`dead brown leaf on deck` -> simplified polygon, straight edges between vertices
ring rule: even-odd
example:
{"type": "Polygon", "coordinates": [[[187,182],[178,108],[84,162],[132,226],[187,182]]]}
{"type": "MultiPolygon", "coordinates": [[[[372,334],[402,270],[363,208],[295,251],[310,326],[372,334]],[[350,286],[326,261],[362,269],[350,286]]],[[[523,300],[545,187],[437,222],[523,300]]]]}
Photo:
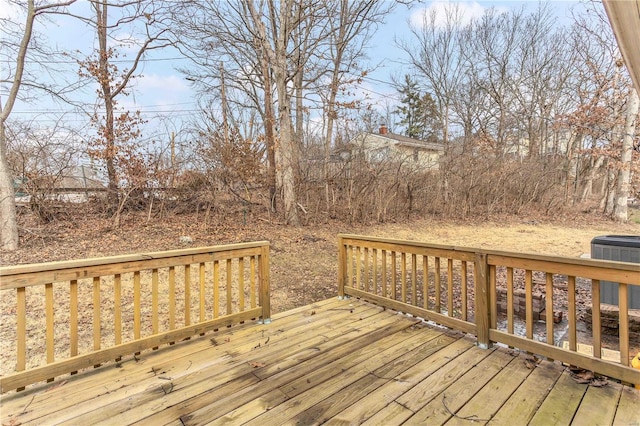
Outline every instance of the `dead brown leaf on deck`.
{"type": "Polygon", "coordinates": [[[22,423],[17,420],[19,419],[14,418],[9,421],[9,423],[2,423],[2,426],[20,426],[21,424],[22,423]]]}
{"type": "Polygon", "coordinates": [[[588,384],[595,387],[603,387],[608,385],[608,379],[595,374],[594,372],[574,366],[569,367],[570,376],[578,383],[584,384],[588,384]]]}
{"type": "Polygon", "coordinates": [[[524,361],[524,365],[529,369],[534,369],[541,361],[541,359],[534,355],[532,356],[527,357],[524,361]]]}

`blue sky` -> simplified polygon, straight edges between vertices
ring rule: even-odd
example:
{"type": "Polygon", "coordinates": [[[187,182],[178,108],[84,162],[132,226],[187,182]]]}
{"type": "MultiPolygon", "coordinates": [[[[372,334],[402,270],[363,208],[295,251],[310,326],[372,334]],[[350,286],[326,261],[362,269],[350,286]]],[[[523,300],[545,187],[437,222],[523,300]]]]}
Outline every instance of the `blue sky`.
{"type": "MultiPolygon", "coordinates": [[[[168,131],[179,130],[181,119],[192,115],[197,107],[194,101],[195,97],[187,81],[175,68],[180,65],[186,65],[186,61],[177,59],[178,53],[173,50],[153,51],[140,69],[142,76],[136,80],[133,95],[121,101],[121,105],[134,109],[139,109],[148,119],[163,111],[172,118],[171,122],[162,124],[168,131]]],[[[391,85],[392,76],[402,77],[406,68],[402,65],[406,58],[402,50],[396,46],[394,39],[406,39],[410,36],[409,23],[419,23],[421,14],[426,10],[443,8],[448,2],[444,1],[425,2],[410,9],[400,4],[378,30],[370,42],[370,66],[375,69],[364,82],[358,91],[362,94],[367,94],[371,101],[383,108],[385,103],[393,103],[399,97],[391,85]]],[[[93,35],[91,30],[66,18],[62,17],[60,21],[48,24],[44,31],[51,40],[68,49],[76,49],[89,52],[93,44],[93,35]]],[[[460,1],[459,3],[468,17],[480,16],[486,8],[494,7],[505,10],[526,6],[532,8],[536,6],[537,2],[489,1],[460,1]]],[[[37,114],[39,122],[44,123],[49,119],[41,111],[61,109],[57,106],[44,102],[37,105],[17,104],[14,110],[13,119],[26,119],[37,114]]],[[[577,1],[550,1],[560,22],[565,21],[569,15],[570,8],[576,5],[577,1]]],[[[6,15],[5,0],[1,0],[0,8],[6,15]]],[[[76,73],[78,67],[69,65],[76,73]]]]}

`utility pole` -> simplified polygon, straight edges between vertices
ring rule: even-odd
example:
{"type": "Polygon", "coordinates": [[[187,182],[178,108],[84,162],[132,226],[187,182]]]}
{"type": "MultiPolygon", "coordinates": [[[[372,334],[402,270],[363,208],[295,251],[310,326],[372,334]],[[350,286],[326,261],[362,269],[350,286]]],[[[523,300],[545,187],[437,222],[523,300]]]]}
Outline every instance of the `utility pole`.
{"type": "Polygon", "coordinates": [[[223,123],[224,139],[225,147],[228,146],[229,140],[228,128],[227,113],[227,108],[226,91],[224,75],[224,66],[222,61],[220,64],[221,88],[221,98],[223,119],[223,123]]]}
{"type": "Polygon", "coordinates": [[[174,187],[175,177],[176,172],[175,163],[175,132],[171,131],[171,168],[170,187],[172,188],[174,187]]]}

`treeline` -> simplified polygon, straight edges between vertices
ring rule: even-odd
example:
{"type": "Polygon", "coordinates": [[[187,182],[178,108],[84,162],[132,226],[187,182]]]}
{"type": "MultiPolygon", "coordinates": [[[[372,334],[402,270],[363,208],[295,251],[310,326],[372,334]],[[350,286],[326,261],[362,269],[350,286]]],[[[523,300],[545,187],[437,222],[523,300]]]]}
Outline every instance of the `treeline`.
{"type": "MultiPolygon", "coordinates": [[[[638,99],[616,47],[615,39],[601,5],[588,5],[562,21],[553,16],[552,3],[514,10],[487,9],[481,17],[469,20],[456,2],[432,11],[411,25],[411,38],[397,42],[410,58],[396,84],[401,102],[378,106],[357,95],[357,88],[367,81],[368,40],[388,14],[404,4],[369,0],[351,0],[255,2],[249,0],[180,2],[152,0],[121,3],[95,0],[88,7],[74,12],[75,1],[24,12],[30,23],[51,12],[82,20],[100,41],[89,53],[57,52],[75,59],[76,70],[51,84],[38,79],[37,68],[45,67],[43,44],[28,50],[22,64],[30,70],[28,89],[39,87],[71,102],[75,98],[70,86],[96,87],[94,104],[73,104],[88,114],[82,130],[71,131],[62,118],[58,127],[45,129],[8,119],[11,110],[3,109],[1,142],[9,173],[31,197],[31,208],[47,221],[57,216],[45,212],[55,189],[81,157],[92,163],[105,182],[105,196],[96,198],[92,205],[117,221],[129,209],[145,209],[149,218],[200,210],[212,216],[264,214],[290,224],[310,223],[327,218],[358,222],[395,220],[423,214],[462,217],[498,214],[555,214],[564,209],[595,208],[621,221],[627,218],[627,198],[639,192],[635,125],[638,115],[638,99]],[[142,134],[149,124],[141,115],[122,106],[143,59],[151,50],[172,48],[189,63],[180,70],[198,94],[199,110],[172,137],[154,138],[142,134]],[[376,132],[382,123],[394,132],[442,147],[437,167],[422,167],[412,154],[399,152],[374,159],[355,150],[352,142],[360,132],[376,132]]],[[[7,34],[3,41],[17,52],[26,34],[19,22],[3,17],[7,34]]]]}

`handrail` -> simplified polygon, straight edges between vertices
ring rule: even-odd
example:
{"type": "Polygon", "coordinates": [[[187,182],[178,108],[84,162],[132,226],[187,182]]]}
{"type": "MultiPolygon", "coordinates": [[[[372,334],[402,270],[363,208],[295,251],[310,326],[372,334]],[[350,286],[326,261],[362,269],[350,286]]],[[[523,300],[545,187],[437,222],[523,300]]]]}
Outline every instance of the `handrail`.
{"type": "Polygon", "coordinates": [[[0,392],[23,388],[28,385],[120,358],[236,323],[257,318],[268,323],[270,316],[269,245],[267,241],[254,242],[90,259],[0,267],[0,292],[3,301],[2,328],[10,327],[16,344],[14,355],[15,370],[0,378],[0,392]]]}
{"type": "Polygon", "coordinates": [[[640,264],[590,259],[581,259],[461,247],[346,234],[340,234],[339,239],[339,268],[338,279],[339,295],[359,297],[387,307],[475,335],[479,346],[488,347],[494,341],[594,371],[630,383],[640,384],[640,371],[629,367],[630,354],[627,287],[640,285],[640,264]],[[600,280],[619,282],[620,315],[619,338],[620,363],[601,359],[600,280]],[[593,355],[578,353],[576,286],[588,287],[592,294],[593,328],[593,355]],[[557,347],[554,335],[554,303],[553,289],[558,286],[567,287],[568,349],[557,347]],[[535,288],[545,294],[545,329],[536,333],[543,341],[534,335],[533,297],[535,288]],[[514,291],[520,287],[524,289],[526,298],[523,336],[513,329],[517,321],[514,315],[514,291]],[[499,324],[497,287],[506,288],[507,304],[504,321],[499,324]]]}

